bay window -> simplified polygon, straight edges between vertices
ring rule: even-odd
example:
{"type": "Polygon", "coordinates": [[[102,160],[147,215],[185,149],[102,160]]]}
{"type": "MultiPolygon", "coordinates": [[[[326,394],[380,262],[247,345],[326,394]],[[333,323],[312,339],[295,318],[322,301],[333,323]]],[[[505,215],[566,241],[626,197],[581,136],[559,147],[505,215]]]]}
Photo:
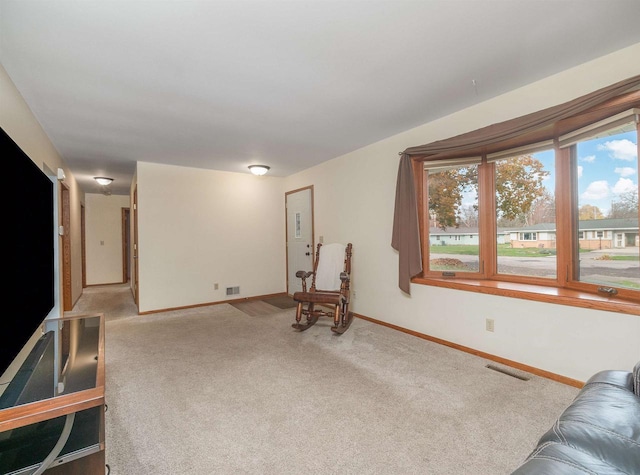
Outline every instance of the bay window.
{"type": "Polygon", "coordinates": [[[638,199],[640,176],[638,158],[638,134],[640,110],[640,90],[562,119],[552,125],[493,143],[483,142],[481,146],[450,149],[421,157],[416,153],[411,155],[420,176],[414,177],[417,190],[424,271],[412,282],[494,293],[505,292],[509,295],[536,294],[544,301],[550,294],[564,303],[640,314],[640,252],[638,199]]]}
{"type": "MultiPolygon", "coordinates": [[[[434,235],[439,236],[444,232],[472,229],[477,233],[479,208],[477,190],[479,157],[456,159],[425,166],[425,174],[427,182],[428,210],[430,227],[429,232],[434,235]]],[[[460,272],[469,275],[478,273],[479,263],[479,246],[475,244],[463,245],[460,234],[448,236],[447,240],[435,240],[429,250],[430,258],[428,262],[428,270],[446,272],[460,272]]],[[[469,243],[474,241],[470,238],[469,243]]]]}
{"type": "Polygon", "coordinates": [[[638,130],[637,119],[640,109],[632,109],[561,137],[559,141],[561,147],[570,148],[573,161],[572,165],[577,185],[573,191],[577,217],[578,229],[592,229],[591,239],[579,243],[580,258],[576,260],[573,277],[578,284],[591,284],[608,292],[633,291],[640,292],[640,248],[635,242],[638,235],[638,185],[639,181],[638,152],[638,130]]]}

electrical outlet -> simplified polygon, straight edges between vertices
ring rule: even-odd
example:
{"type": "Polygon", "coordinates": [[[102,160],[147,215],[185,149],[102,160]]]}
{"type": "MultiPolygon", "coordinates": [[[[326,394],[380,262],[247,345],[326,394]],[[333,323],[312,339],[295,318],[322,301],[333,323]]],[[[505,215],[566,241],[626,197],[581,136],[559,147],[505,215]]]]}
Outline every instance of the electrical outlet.
{"type": "Polygon", "coordinates": [[[494,332],[494,319],[487,318],[486,321],[486,331],[493,332],[494,332]]]}
{"type": "Polygon", "coordinates": [[[356,290],[352,290],[351,292],[353,299],[356,299],[356,290]]]}
{"type": "Polygon", "coordinates": [[[219,289],[219,285],[218,283],[214,283],[214,290],[218,290],[219,289]]]}

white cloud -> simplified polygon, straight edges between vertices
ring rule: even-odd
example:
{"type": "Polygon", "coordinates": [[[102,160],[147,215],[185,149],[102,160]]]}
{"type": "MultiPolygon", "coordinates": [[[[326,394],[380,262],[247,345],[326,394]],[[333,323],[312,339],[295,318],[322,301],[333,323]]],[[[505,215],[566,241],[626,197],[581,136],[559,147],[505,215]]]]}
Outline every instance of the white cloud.
{"type": "Polygon", "coordinates": [[[598,145],[598,150],[607,150],[611,158],[628,161],[632,161],[637,158],[637,145],[626,138],[621,140],[614,140],[605,142],[604,144],[598,145]]]}
{"type": "Polygon", "coordinates": [[[582,157],[578,160],[589,163],[593,163],[595,161],[596,157],[595,155],[591,155],[583,157],[582,157]]]}
{"type": "Polygon", "coordinates": [[[634,175],[637,171],[633,168],[629,167],[618,167],[616,168],[615,168],[614,172],[622,176],[623,177],[634,175]]]}
{"type": "Polygon", "coordinates": [[[608,196],[610,191],[608,181],[604,180],[597,181],[591,182],[581,196],[583,199],[590,200],[597,200],[605,198],[608,196]]]}
{"type": "Polygon", "coordinates": [[[637,185],[633,183],[631,179],[624,178],[620,178],[614,186],[612,190],[614,194],[619,194],[635,190],[637,189],[637,185]]]}
{"type": "Polygon", "coordinates": [[[584,167],[582,166],[577,166],[578,178],[581,178],[583,173],[584,167]]]}

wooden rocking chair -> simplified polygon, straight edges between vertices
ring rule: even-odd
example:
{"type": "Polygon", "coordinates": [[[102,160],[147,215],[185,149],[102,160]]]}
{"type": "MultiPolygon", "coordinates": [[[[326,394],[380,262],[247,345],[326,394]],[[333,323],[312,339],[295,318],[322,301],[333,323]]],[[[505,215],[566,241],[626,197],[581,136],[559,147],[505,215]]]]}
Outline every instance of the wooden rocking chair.
{"type": "Polygon", "coordinates": [[[293,299],[297,301],[296,322],[292,326],[295,330],[303,331],[315,324],[320,316],[334,317],[334,324],[330,329],[337,334],[343,334],[350,326],[353,316],[349,311],[350,297],[349,293],[351,266],[352,244],[350,242],[346,247],[341,244],[318,244],[313,271],[298,271],[295,276],[302,279],[302,292],[294,292],[293,299]],[[311,287],[307,290],[306,278],[312,276],[311,287]],[[306,315],[306,323],[301,323],[302,315],[306,315]],[[328,306],[332,310],[322,310],[328,306]]]}

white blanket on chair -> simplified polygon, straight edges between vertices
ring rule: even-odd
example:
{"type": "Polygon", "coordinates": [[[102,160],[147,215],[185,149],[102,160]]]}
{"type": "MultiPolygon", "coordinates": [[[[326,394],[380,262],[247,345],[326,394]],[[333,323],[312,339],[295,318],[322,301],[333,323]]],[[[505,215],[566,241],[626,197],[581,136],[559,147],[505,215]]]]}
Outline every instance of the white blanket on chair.
{"type": "Polygon", "coordinates": [[[320,254],[318,267],[316,273],[316,290],[332,291],[336,291],[340,290],[341,282],[340,277],[340,273],[344,271],[345,246],[339,243],[323,245],[320,249],[320,254]]]}

